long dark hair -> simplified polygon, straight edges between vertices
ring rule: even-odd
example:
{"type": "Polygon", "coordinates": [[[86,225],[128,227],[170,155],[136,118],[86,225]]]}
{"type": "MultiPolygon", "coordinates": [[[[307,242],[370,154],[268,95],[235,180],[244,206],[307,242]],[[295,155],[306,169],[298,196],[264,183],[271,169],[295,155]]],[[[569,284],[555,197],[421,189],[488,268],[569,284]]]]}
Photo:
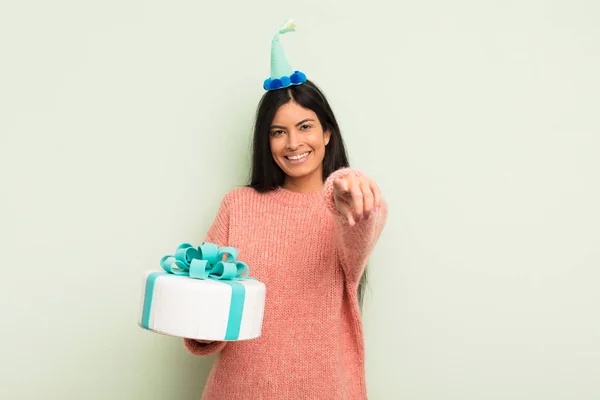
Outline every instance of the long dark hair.
{"type": "MultiPolygon", "coordinates": [[[[270,148],[270,130],[272,122],[277,111],[284,104],[293,101],[304,107],[315,112],[324,131],[329,130],[330,134],[330,140],[326,147],[323,163],[323,182],[332,173],[341,168],[349,167],[349,161],[339,126],[332,109],[323,92],[311,81],[307,80],[304,84],[291,86],[283,89],[267,91],[260,100],[256,113],[252,146],[252,162],[250,182],[248,186],[253,188],[259,192],[267,192],[282,186],[285,178],[285,174],[273,159],[270,148]]],[[[366,268],[360,281],[358,291],[359,304],[362,306],[366,284],[367,275],[366,268]]]]}

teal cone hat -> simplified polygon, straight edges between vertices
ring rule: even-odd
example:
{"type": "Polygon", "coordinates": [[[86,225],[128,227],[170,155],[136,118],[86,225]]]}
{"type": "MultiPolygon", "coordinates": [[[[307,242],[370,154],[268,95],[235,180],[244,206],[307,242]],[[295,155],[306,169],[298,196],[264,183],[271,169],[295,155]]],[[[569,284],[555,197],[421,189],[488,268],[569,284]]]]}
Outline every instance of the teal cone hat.
{"type": "Polygon", "coordinates": [[[271,76],[264,81],[263,88],[266,90],[275,90],[291,86],[292,85],[298,85],[306,82],[306,78],[305,74],[291,67],[286,57],[282,46],[280,42],[280,36],[286,33],[295,31],[296,26],[293,20],[290,19],[282,26],[272,40],[271,47],[271,76]]]}

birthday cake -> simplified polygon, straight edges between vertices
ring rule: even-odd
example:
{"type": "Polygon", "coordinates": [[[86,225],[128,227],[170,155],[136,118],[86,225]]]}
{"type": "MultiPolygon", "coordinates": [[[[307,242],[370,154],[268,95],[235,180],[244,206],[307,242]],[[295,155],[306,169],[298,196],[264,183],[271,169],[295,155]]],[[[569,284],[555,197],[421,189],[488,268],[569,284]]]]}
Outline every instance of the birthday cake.
{"type": "Polygon", "coordinates": [[[234,247],[220,247],[211,243],[204,243],[197,248],[185,243],[178,247],[174,255],[165,256],[159,261],[163,271],[150,271],[145,273],[143,283],[143,294],[139,325],[147,330],[166,335],[209,341],[229,341],[254,339],[261,336],[266,290],[263,283],[249,276],[249,268],[247,264],[237,260],[238,252],[234,247]]]}

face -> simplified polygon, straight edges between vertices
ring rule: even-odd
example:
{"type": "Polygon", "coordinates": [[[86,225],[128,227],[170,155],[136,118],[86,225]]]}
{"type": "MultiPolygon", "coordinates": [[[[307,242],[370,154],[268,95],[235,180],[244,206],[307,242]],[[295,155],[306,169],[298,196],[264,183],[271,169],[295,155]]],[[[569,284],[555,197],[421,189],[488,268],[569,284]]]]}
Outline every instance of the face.
{"type": "Polygon", "coordinates": [[[311,110],[304,108],[292,100],[280,107],[274,116],[270,132],[270,147],[273,158],[277,164],[289,178],[294,179],[310,177],[317,179],[322,179],[322,164],[325,153],[325,147],[330,141],[330,131],[324,131],[315,113],[311,110]]]}

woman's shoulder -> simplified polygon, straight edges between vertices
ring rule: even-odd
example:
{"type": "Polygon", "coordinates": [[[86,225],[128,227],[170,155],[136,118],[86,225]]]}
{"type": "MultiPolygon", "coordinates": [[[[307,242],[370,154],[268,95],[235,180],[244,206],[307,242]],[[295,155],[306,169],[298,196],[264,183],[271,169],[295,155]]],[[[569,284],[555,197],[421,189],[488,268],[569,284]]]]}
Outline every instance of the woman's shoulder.
{"type": "Polygon", "coordinates": [[[229,190],[224,196],[225,199],[229,199],[242,198],[252,196],[257,196],[261,194],[253,188],[248,186],[240,186],[229,190]]]}

